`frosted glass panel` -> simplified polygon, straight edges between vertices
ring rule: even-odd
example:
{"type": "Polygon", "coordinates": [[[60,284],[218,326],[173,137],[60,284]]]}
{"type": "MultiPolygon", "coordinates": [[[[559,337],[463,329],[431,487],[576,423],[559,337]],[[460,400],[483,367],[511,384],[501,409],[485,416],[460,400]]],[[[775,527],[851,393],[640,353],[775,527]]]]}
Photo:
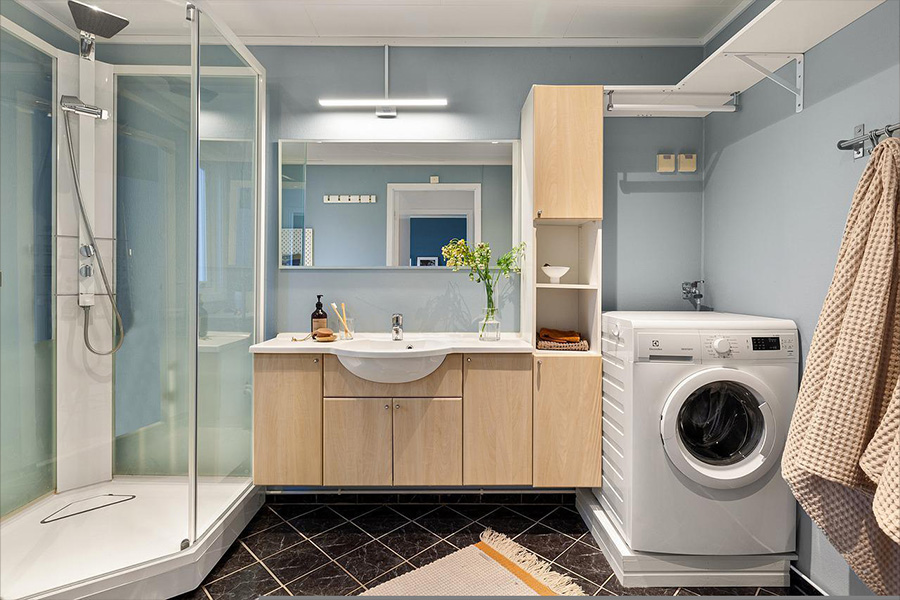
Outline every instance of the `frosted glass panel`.
{"type": "Polygon", "coordinates": [[[177,76],[118,76],[116,105],[117,143],[116,196],[117,255],[116,261],[118,301],[127,334],[123,346],[115,357],[115,429],[116,433],[115,468],[116,475],[187,475],[188,450],[188,415],[189,389],[188,358],[194,347],[188,331],[189,298],[188,294],[189,194],[189,78],[177,76]]]}
{"type": "Polygon", "coordinates": [[[53,215],[53,129],[52,108],[53,60],[4,30],[0,30],[0,197],[0,269],[3,275],[0,290],[0,458],[0,515],[4,515],[55,489],[54,374],[53,303],[52,297],[53,215]]]}

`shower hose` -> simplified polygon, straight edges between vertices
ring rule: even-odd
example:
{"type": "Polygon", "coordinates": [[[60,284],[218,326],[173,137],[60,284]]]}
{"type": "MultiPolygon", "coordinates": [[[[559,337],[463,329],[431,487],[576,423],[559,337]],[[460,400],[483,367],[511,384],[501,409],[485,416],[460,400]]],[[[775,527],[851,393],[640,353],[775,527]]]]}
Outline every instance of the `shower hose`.
{"type": "Polygon", "coordinates": [[[89,334],[90,312],[92,307],[88,305],[81,307],[84,311],[84,327],[83,332],[84,342],[89,351],[97,355],[105,356],[114,354],[124,343],[125,332],[122,320],[104,265],[85,207],[80,187],[70,126],[70,112],[65,112],[64,118],[66,135],[70,162],[78,205],[87,236],[95,254],[103,283],[114,313],[116,329],[118,333],[117,340],[110,351],[99,351],[92,346],[89,334]]]}

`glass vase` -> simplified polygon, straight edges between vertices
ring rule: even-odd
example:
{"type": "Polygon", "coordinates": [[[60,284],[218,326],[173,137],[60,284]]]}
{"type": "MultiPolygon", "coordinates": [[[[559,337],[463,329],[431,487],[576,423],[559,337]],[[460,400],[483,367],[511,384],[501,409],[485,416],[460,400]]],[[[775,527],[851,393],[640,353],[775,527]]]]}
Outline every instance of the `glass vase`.
{"type": "Polygon", "coordinates": [[[483,317],[479,322],[479,341],[500,341],[500,322],[497,318],[497,308],[494,306],[489,306],[484,309],[483,317]]]}

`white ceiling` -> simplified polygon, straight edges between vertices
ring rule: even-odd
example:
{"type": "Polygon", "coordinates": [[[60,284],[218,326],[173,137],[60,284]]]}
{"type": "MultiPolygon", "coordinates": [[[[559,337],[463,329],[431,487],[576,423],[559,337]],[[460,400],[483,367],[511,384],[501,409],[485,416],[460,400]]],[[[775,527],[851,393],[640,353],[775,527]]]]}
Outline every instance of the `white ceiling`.
{"type": "MultiPolygon", "coordinates": [[[[205,0],[209,9],[248,44],[382,45],[486,45],[490,46],[699,45],[705,43],[749,4],[752,0],[205,0]]],[[[185,24],[185,2],[176,0],[87,0],[105,9],[130,19],[132,23],[112,41],[121,42],[160,43],[184,39],[190,35],[185,24]]],[[[74,26],[65,0],[19,0],[22,4],[72,31],[74,26]]]]}

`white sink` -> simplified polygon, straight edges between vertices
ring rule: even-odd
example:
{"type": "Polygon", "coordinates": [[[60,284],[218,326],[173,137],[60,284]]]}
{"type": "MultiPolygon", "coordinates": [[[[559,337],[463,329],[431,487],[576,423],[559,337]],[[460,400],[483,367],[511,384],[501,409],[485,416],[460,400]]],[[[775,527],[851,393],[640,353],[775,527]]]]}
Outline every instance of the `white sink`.
{"type": "Polygon", "coordinates": [[[443,362],[452,347],[440,340],[427,339],[421,340],[414,339],[398,341],[375,339],[359,339],[340,343],[333,351],[343,366],[356,376],[366,380],[381,383],[403,383],[418,380],[434,372],[443,362]]]}

